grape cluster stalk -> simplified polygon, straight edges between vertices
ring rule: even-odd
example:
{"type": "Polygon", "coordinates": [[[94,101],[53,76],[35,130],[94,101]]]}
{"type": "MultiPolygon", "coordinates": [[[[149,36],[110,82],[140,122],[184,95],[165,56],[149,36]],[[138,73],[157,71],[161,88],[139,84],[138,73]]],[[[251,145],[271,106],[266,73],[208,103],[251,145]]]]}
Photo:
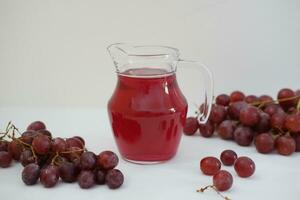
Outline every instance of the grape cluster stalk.
{"type": "Polygon", "coordinates": [[[51,188],[57,185],[59,181],[67,183],[77,182],[81,189],[87,189],[97,185],[101,185],[105,184],[111,189],[120,188],[124,181],[124,176],[122,172],[116,168],[119,162],[119,158],[114,152],[107,150],[96,155],[94,152],[88,151],[85,145],[85,140],[79,136],[69,137],[71,138],[52,137],[52,133],[46,129],[46,125],[40,121],[36,121],[31,123],[22,134],[14,124],[9,122],[4,132],[0,132],[0,167],[5,168],[11,166],[13,160],[21,163],[24,167],[21,174],[22,181],[27,185],[33,185],[39,182],[46,188],[51,188]]]}
{"type": "MultiPolygon", "coordinates": [[[[230,95],[224,94],[220,94],[215,98],[215,102],[212,107],[209,119],[206,124],[198,124],[196,116],[191,116],[186,119],[186,123],[184,129],[184,134],[190,136],[195,134],[198,130],[202,136],[207,138],[210,137],[216,133],[221,139],[234,141],[241,146],[250,146],[253,142],[258,153],[267,154],[273,152],[276,150],[278,154],[288,156],[296,152],[300,152],[300,90],[294,90],[287,88],[282,88],[277,95],[277,99],[273,99],[271,96],[265,95],[260,96],[250,95],[246,96],[242,91],[233,91],[230,95]]],[[[199,109],[200,111],[204,108],[202,104],[199,109]]]]}

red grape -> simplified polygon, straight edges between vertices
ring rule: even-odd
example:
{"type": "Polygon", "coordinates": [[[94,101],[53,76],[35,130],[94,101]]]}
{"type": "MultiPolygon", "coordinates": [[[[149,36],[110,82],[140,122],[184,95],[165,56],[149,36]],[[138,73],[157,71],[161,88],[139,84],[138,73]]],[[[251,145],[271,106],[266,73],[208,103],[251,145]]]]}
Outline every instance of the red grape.
{"type": "Polygon", "coordinates": [[[278,112],[284,113],[284,110],[277,104],[271,104],[267,106],[264,110],[264,112],[270,115],[271,116],[278,112]]]}
{"type": "Polygon", "coordinates": [[[107,172],[105,180],[107,185],[110,189],[114,189],[118,188],[123,184],[124,180],[124,176],[120,170],[116,169],[112,169],[107,172]]]}
{"type": "MultiPolygon", "coordinates": [[[[278,100],[283,99],[295,97],[295,92],[293,90],[286,88],[282,89],[278,92],[277,98],[280,99],[278,100]]],[[[284,110],[288,110],[289,108],[294,106],[296,102],[295,103],[295,99],[290,99],[292,100],[284,100],[283,102],[283,100],[279,102],[279,103],[284,110]]]]}
{"type": "Polygon", "coordinates": [[[36,131],[43,129],[46,129],[46,125],[41,121],[34,121],[36,122],[32,122],[27,128],[27,130],[31,130],[36,131]]]}
{"type": "Polygon", "coordinates": [[[28,150],[24,150],[21,154],[20,157],[20,161],[21,163],[24,167],[31,163],[34,163],[35,162],[35,158],[33,156],[32,151],[27,149],[28,150]]]}
{"type": "Polygon", "coordinates": [[[234,168],[238,175],[239,176],[245,178],[245,177],[249,177],[254,174],[255,168],[255,163],[249,158],[245,156],[242,156],[237,159],[234,164],[234,168]]]}
{"type": "Polygon", "coordinates": [[[53,165],[49,165],[47,166],[41,170],[40,177],[40,181],[44,187],[49,188],[53,187],[57,184],[59,177],[59,170],[57,166],[53,165]]]}
{"type": "Polygon", "coordinates": [[[213,135],[214,131],[214,126],[211,121],[207,121],[206,124],[200,124],[199,127],[200,134],[204,137],[211,137],[213,135]]]}
{"type": "Polygon", "coordinates": [[[26,131],[22,133],[21,140],[26,143],[30,145],[32,144],[33,138],[37,136],[38,133],[36,131],[28,130],[30,131],[26,131]]]}
{"type": "Polygon", "coordinates": [[[44,155],[48,153],[50,151],[51,147],[51,143],[50,139],[47,136],[43,135],[38,135],[38,136],[34,138],[32,142],[32,146],[34,150],[37,154],[44,155]]]}
{"type": "Polygon", "coordinates": [[[67,144],[65,140],[59,137],[55,138],[54,138],[51,144],[51,150],[54,152],[62,152],[66,151],[67,147],[67,144]]]}
{"type": "Polygon", "coordinates": [[[257,108],[253,106],[248,106],[242,109],[241,109],[239,118],[242,124],[246,125],[247,126],[254,126],[259,123],[260,117],[260,116],[257,108]]]}
{"type": "Polygon", "coordinates": [[[259,98],[257,96],[253,95],[249,95],[245,97],[245,101],[250,104],[253,103],[255,103],[259,101],[259,98]]]}
{"type": "Polygon", "coordinates": [[[218,95],[216,98],[216,104],[224,106],[228,106],[230,102],[230,97],[226,94],[220,94],[222,95],[218,95]]]}
{"type": "Polygon", "coordinates": [[[68,138],[66,139],[67,147],[69,148],[74,147],[78,147],[76,148],[82,149],[84,148],[84,144],[83,143],[79,138],[73,137],[72,138],[68,138]]]}
{"type": "Polygon", "coordinates": [[[38,130],[37,133],[39,135],[44,135],[50,138],[52,138],[52,136],[51,132],[45,129],[40,129],[42,130],[38,130]]]}
{"type": "Polygon", "coordinates": [[[261,133],[269,131],[271,128],[270,118],[269,114],[266,113],[261,111],[260,113],[259,111],[260,119],[258,123],[257,125],[256,123],[255,130],[256,132],[261,133]]]}
{"type": "Polygon", "coordinates": [[[294,139],[290,136],[279,136],[275,141],[275,146],[279,154],[287,156],[290,155],[296,151],[296,143],[294,139]]]}
{"type": "Polygon", "coordinates": [[[293,136],[293,137],[295,141],[296,147],[296,151],[299,152],[300,150],[300,133],[298,133],[293,136]]]}
{"type": "Polygon", "coordinates": [[[95,168],[97,160],[96,155],[92,152],[85,152],[81,155],[80,160],[80,165],[82,170],[93,170],[95,168]]]}
{"type": "Polygon", "coordinates": [[[279,130],[284,130],[285,128],[284,124],[286,116],[286,114],[285,113],[277,112],[279,113],[274,113],[276,114],[272,115],[271,120],[271,126],[274,128],[281,129],[279,130]]]}
{"type": "Polygon", "coordinates": [[[233,178],[231,174],[228,171],[224,170],[219,170],[213,177],[213,184],[215,188],[219,191],[225,191],[231,188],[231,187],[233,183],[233,178]]]}
{"type": "Polygon", "coordinates": [[[296,132],[300,132],[300,115],[294,114],[290,114],[292,115],[287,115],[287,117],[285,119],[285,126],[288,130],[288,131],[296,133],[296,132]]]}
{"type": "Polygon", "coordinates": [[[252,143],[254,135],[254,133],[251,128],[244,126],[239,125],[235,130],[233,134],[234,135],[234,139],[237,143],[238,144],[242,146],[248,146],[252,143]]]}
{"type": "Polygon", "coordinates": [[[105,184],[105,182],[106,172],[102,170],[96,170],[95,175],[96,183],[99,184],[105,184]]]}
{"type": "Polygon", "coordinates": [[[85,145],[85,141],[82,137],[78,136],[74,136],[73,138],[79,139],[83,145],[85,145]]]}
{"type": "Polygon", "coordinates": [[[267,95],[262,95],[259,97],[259,101],[263,104],[263,107],[267,106],[271,104],[272,104],[273,100],[273,98],[271,96],[267,95]]]}
{"type": "Polygon", "coordinates": [[[272,151],[274,148],[274,140],[272,136],[268,133],[263,133],[256,136],[254,142],[256,148],[258,152],[266,154],[272,152],[272,151]]]}
{"type": "Polygon", "coordinates": [[[114,152],[110,151],[104,151],[100,153],[97,158],[97,164],[100,169],[107,170],[112,169],[117,166],[117,165],[119,161],[118,157],[114,152]]]}
{"type": "Polygon", "coordinates": [[[9,142],[7,141],[3,141],[5,140],[1,141],[0,139],[0,151],[8,151],[8,146],[9,142]]]}
{"type": "Polygon", "coordinates": [[[0,151],[0,167],[2,168],[6,168],[10,166],[12,161],[12,157],[8,152],[4,151],[0,151]]]}
{"type": "Polygon", "coordinates": [[[92,171],[88,171],[85,170],[81,171],[78,177],[78,183],[81,188],[86,189],[90,188],[95,185],[95,176],[93,172],[92,171]]]}
{"type": "Polygon", "coordinates": [[[12,156],[14,159],[18,161],[20,158],[21,153],[23,149],[23,148],[22,144],[18,141],[16,140],[12,140],[8,145],[8,151],[12,156]]]}
{"type": "Polygon", "coordinates": [[[233,133],[236,127],[236,123],[234,121],[230,120],[226,120],[224,121],[219,125],[218,130],[218,132],[217,130],[219,136],[223,139],[229,140],[227,139],[233,139],[233,133]]]}
{"type": "Polygon", "coordinates": [[[228,115],[229,115],[231,119],[239,119],[240,113],[240,112],[243,108],[248,106],[248,104],[247,103],[243,101],[238,101],[240,102],[235,102],[229,105],[228,110],[228,115]]]}
{"type": "Polygon", "coordinates": [[[59,173],[60,177],[63,182],[71,183],[75,181],[76,181],[78,174],[79,174],[79,170],[77,170],[75,164],[71,162],[65,161],[66,162],[61,162],[59,166],[59,173]]]}
{"type": "Polygon", "coordinates": [[[220,158],[221,160],[224,165],[228,166],[232,166],[237,158],[237,154],[232,150],[225,150],[221,153],[220,158]]]}
{"type": "Polygon", "coordinates": [[[209,116],[210,121],[216,124],[218,124],[225,120],[227,113],[226,108],[224,106],[213,104],[211,109],[210,118],[209,116]]]}
{"type": "Polygon", "coordinates": [[[211,157],[206,157],[201,160],[200,163],[200,168],[203,173],[207,175],[213,175],[217,173],[220,170],[221,166],[221,162],[215,157],[213,157],[209,156],[211,157]]]}
{"type": "Polygon", "coordinates": [[[23,182],[27,185],[32,185],[36,184],[37,181],[40,175],[40,169],[38,165],[34,163],[30,163],[32,164],[29,164],[25,167],[24,168],[22,172],[22,178],[23,182]]]}
{"type": "Polygon", "coordinates": [[[234,102],[243,101],[245,98],[245,96],[243,92],[239,91],[235,91],[231,93],[230,96],[230,102],[234,102]]]}
{"type": "Polygon", "coordinates": [[[185,122],[185,125],[183,131],[185,135],[194,135],[196,132],[198,128],[198,122],[196,118],[197,117],[188,117],[185,122]]]}

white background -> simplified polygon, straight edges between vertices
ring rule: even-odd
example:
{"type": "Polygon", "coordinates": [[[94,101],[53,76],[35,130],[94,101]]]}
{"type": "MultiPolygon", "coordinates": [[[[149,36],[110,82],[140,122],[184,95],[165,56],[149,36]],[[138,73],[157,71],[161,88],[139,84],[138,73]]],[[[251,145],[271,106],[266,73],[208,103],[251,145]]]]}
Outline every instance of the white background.
{"type": "Polygon", "coordinates": [[[185,1],[173,0],[164,1],[160,0],[131,0],[123,1],[111,0],[107,1],[101,0],[48,0],[44,1],[36,0],[0,0],[0,89],[1,93],[0,106],[27,106],[100,107],[105,106],[115,86],[116,81],[113,66],[105,47],[114,42],[128,42],[140,44],[159,44],[173,46],[179,48],[183,57],[194,59],[199,58],[214,71],[215,77],[216,93],[227,92],[238,89],[257,94],[267,93],[275,96],[279,88],[286,87],[299,88],[300,61],[299,57],[300,47],[300,1],[296,0],[189,0],[185,1]]]}
{"type": "MultiPolygon", "coordinates": [[[[294,0],[204,0],[182,1],[173,0],[161,1],[130,0],[124,1],[84,0],[46,0],[0,0],[0,124],[2,128],[11,119],[22,131],[30,121],[37,119],[44,120],[51,131],[56,135],[67,137],[79,134],[86,139],[88,148],[96,152],[106,149],[117,151],[109,125],[105,108],[116,82],[114,68],[106,50],[107,45],[117,42],[128,42],[140,44],[157,44],[173,46],[180,49],[183,57],[194,59],[199,58],[213,70],[215,77],[216,93],[224,92],[228,93],[238,88],[249,94],[261,94],[266,93],[276,97],[277,90],[283,87],[299,88],[300,61],[299,57],[300,47],[300,1],[294,0]]],[[[242,148],[232,142],[225,142],[217,138],[205,139],[199,136],[184,137],[177,155],[174,159],[161,165],[147,166],[134,165],[121,160],[120,166],[126,177],[123,187],[119,190],[112,192],[104,186],[87,191],[78,189],[76,184],[60,184],[53,190],[43,189],[41,185],[26,188],[20,179],[21,169],[20,165],[0,170],[0,194],[5,199],[54,199],[69,198],[74,200],[87,198],[96,199],[217,199],[221,199],[215,193],[197,194],[194,189],[211,183],[211,178],[201,174],[198,168],[200,158],[210,155],[218,156],[221,151],[227,148],[234,149],[240,155],[250,156],[257,164],[255,175],[249,179],[240,179],[231,168],[226,168],[234,175],[234,187],[225,194],[234,199],[268,199],[277,200],[282,199],[299,200],[299,157],[298,153],[286,158],[275,154],[265,156],[257,153],[254,147],[242,148]]],[[[194,81],[187,74],[183,79],[191,85],[194,81]]],[[[197,91],[196,83],[188,92],[197,91]]]]}

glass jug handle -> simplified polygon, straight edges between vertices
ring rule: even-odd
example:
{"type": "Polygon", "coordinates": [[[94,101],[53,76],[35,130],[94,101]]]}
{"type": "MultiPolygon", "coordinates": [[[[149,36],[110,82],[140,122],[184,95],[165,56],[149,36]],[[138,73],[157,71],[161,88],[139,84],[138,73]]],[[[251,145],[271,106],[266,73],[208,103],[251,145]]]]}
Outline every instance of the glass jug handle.
{"type": "Polygon", "coordinates": [[[190,64],[188,66],[196,68],[202,75],[203,76],[204,90],[205,88],[204,102],[203,107],[199,108],[199,110],[197,113],[197,119],[200,125],[201,124],[205,124],[207,121],[209,117],[209,113],[210,114],[213,101],[213,93],[214,89],[213,76],[212,72],[202,63],[198,61],[194,61],[190,60],[179,59],[178,62],[179,66],[182,63],[190,64]]]}

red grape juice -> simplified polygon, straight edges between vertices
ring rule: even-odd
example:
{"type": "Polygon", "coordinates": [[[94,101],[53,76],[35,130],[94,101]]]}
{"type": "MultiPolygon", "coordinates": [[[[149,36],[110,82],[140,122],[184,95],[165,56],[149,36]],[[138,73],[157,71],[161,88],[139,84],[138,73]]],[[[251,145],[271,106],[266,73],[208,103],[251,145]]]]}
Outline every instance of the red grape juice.
{"type": "Polygon", "coordinates": [[[108,112],[115,139],[120,152],[124,159],[135,162],[142,163],[147,163],[164,161],[173,157],[176,153],[180,141],[185,120],[188,106],[185,98],[181,92],[178,86],[175,73],[168,73],[159,69],[153,69],[144,68],[140,69],[132,69],[118,74],[118,82],[115,91],[108,104],[108,112]]]}

